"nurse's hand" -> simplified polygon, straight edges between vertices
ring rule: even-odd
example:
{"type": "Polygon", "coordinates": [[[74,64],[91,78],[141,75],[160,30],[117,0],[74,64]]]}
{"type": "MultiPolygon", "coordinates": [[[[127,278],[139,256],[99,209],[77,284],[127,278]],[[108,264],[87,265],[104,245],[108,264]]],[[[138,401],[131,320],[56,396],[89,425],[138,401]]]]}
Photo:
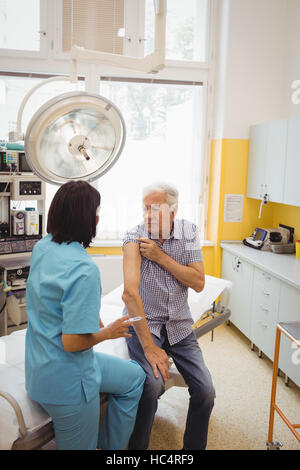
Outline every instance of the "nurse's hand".
{"type": "Polygon", "coordinates": [[[107,329],[108,339],[114,339],[122,337],[131,337],[132,335],[128,333],[128,329],[130,325],[128,321],[130,317],[128,316],[124,316],[104,327],[106,331],[107,329]]]}
{"type": "Polygon", "coordinates": [[[79,334],[62,334],[62,343],[66,352],[74,352],[88,349],[103,341],[110,339],[114,339],[122,337],[132,337],[128,333],[128,329],[130,325],[129,316],[124,316],[104,327],[100,327],[99,331],[95,333],[79,334]]]}

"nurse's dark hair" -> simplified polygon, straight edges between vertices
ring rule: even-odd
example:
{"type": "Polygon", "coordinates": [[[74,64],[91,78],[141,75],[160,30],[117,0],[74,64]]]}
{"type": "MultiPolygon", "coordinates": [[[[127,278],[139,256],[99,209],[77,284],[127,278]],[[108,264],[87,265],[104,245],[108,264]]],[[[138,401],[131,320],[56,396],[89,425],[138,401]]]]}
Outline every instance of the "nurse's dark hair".
{"type": "Polygon", "coordinates": [[[60,244],[64,242],[70,243],[76,241],[80,243],[87,249],[96,234],[96,210],[100,205],[101,197],[99,192],[92,186],[88,182],[81,181],[70,181],[61,186],[56,193],[53,199],[48,213],[47,228],[47,232],[52,234],[52,240],[60,244]]]}

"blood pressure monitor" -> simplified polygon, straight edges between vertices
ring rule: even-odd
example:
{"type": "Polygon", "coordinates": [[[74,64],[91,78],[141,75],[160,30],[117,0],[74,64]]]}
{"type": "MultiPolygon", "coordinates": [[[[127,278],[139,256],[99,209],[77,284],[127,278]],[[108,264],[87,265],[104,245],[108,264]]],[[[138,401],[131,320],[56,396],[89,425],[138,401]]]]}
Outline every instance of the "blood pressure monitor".
{"type": "Polygon", "coordinates": [[[265,240],[268,232],[265,230],[261,228],[256,228],[251,236],[246,238],[245,240],[247,243],[244,242],[245,244],[249,246],[249,245],[255,248],[259,248],[263,246],[265,240]]]}

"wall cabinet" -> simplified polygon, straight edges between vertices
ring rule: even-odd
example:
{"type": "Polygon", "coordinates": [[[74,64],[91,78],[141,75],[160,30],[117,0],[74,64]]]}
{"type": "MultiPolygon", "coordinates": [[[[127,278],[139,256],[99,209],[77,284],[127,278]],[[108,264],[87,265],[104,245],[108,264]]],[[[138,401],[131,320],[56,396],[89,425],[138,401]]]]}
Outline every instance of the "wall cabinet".
{"type": "Polygon", "coordinates": [[[286,161],[286,143],[287,135],[288,119],[276,121],[268,123],[267,144],[265,171],[266,192],[268,195],[270,201],[279,203],[283,201],[284,178],[286,161]]]}
{"type": "MultiPolygon", "coordinates": [[[[300,289],[294,287],[266,271],[247,261],[232,252],[227,251],[223,246],[222,269],[222,277],[233,282],[232,292],[229,304],[231,311],[230,321],[246,336],[267,356],[273,361],[274,355],[276,326],[278,322],[300,321],[300,289]]],[[[292,343],[285,335],[281,335],[281,340],[279,360],[279,368],[300,387],[300,348],[294,349],[292,343]]]]}
{"type": "Polygon", "coordinates": [[[300,206],[300,187],[299,183],[300,169],[300,117],[296,117],[288,120],[288,128],[287,149],[286,166],[285,170],[284,189],[283,203],[289,205],[293,205],[300,206]]]}
{"type": "Polygon", "coordinates": [[[247,196],[256,199],[261,199],[266,193],[269,201],[291,205],[300,206],[300,187],[298,181],[298,177],[300,170],[299,145],[300,147],[300,117],[284,119],[251,126],[250,133],[247,187],[247,196]]]}
{"type": "Polygon", "coordinates": [[[263,196],[263,192],[266,192],[265,183],[266,185],[265,176],[265,165],[266,159],[265,159],[267,147],[267,124],[263,124],[259,125],[255,125],[250,128],[249,154],[248,163],[247,195],[247,196],[256,199],[261,199],[263,196]]]}

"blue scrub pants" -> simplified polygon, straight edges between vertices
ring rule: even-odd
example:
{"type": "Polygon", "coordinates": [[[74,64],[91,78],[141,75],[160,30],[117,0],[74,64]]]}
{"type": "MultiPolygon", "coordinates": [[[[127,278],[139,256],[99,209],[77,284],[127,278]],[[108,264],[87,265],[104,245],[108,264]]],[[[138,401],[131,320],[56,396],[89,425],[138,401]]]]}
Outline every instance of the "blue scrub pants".
{"type": "Polygon", "coordinates": [[[99,392],[108,392],[108,403],[102,424],[101,431],[99,435],[100,401],[99,394],[87,403],[82,389],[81,404],[75,405],[54,405],[41,403],[42,406],[51,417],[53,421],[56,441],[56,449],[61,450],[94,450],[98,448],[105,450],[122,450],[126,447],[134,426],[139,400],[142,393],[145,376],[143,369],[136,363],[101,353],[95,353],[102,379],[99,392]]]}

